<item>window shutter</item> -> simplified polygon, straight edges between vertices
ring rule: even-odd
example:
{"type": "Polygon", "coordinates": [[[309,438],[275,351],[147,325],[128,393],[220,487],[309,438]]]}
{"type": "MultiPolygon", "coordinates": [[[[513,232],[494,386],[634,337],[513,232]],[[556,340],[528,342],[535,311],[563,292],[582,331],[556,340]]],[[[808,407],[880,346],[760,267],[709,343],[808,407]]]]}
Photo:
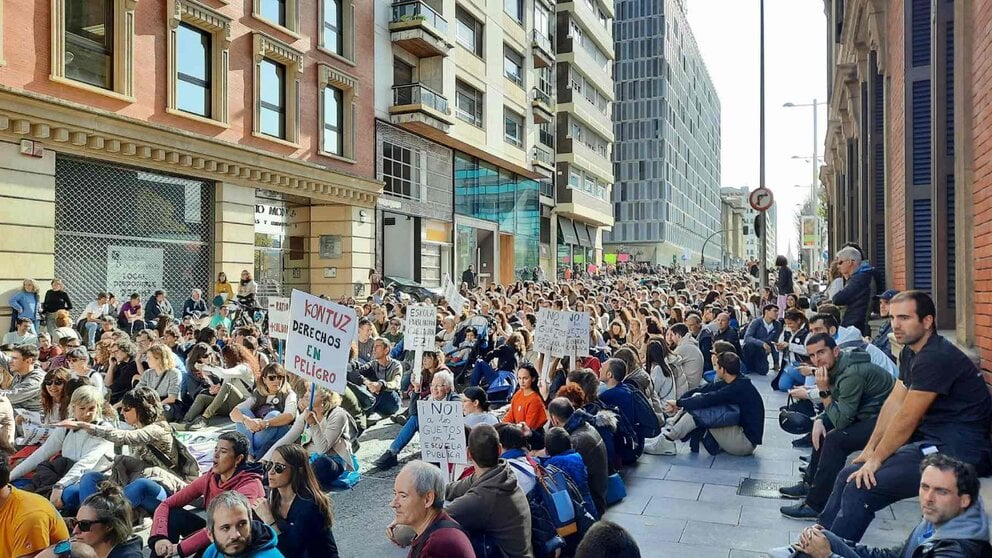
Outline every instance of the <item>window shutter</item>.
{"type": "Polygon", "coordinates": [[[913,231],[914,237],[913,248],[913,288],[927,292],[932,292],[932,250],[933,246],[932,235],[932,218],[931,199],[918,199],[913,201],[913,231]]]}

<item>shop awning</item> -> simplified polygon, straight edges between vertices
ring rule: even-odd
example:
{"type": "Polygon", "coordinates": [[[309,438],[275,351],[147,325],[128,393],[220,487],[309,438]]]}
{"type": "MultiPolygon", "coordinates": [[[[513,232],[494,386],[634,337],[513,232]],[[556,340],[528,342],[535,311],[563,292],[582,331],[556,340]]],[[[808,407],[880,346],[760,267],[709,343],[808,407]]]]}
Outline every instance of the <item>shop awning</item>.
{"type": "Polygon", "coordinates": [[[575,245],[579,243],[573,223],[570,219],[564,218],[559,216],[558,220],[559,242],[568,245],[575,245]]]}
{"type": "Polygon", "coordinates": [[[575,226],[580,245],[584,247],[591,248],[595,248],[595,233],[593,229],[576,221],[575,226]]]}

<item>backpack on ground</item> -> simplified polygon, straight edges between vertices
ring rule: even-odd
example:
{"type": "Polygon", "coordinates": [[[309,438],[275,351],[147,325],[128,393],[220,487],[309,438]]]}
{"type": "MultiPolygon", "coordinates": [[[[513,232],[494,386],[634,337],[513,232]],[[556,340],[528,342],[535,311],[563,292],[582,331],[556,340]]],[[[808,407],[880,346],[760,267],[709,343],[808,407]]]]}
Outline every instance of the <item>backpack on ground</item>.
{"type": "Polygon", "coordinates": [[[653,438],[661,434],[661,426],[653,407],[643,392],[634,385],[626,384],[632,394],[636,417],[635,416],[636,423],[634,426],[638,434],[644,439],[653,438]]]}

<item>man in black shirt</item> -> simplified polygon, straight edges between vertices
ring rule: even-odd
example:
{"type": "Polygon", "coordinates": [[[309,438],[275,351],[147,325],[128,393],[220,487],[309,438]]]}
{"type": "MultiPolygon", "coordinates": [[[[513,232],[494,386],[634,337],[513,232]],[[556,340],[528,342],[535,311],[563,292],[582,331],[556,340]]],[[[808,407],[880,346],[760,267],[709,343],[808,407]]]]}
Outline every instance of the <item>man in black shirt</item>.
{"type": "Polygon", "coordinates": [[[948,341],[935,333],[935,305],[929,295],[920,291],[907,291],[895,296],[889,305],[894,336],[904,348],[900,356],[900,377],[883,406],[872,434],[862,453],[837,476],[830,498],[821,514],[819,523],[843,539],[859,542],[878,510],[896,501],[916,495],[920,480],[919,463],[925,456],[939,452],[973,465],[982,477],[992,471],[990,459],[989,427],[991,399],[985,384],[971,360],[948,341]]]}

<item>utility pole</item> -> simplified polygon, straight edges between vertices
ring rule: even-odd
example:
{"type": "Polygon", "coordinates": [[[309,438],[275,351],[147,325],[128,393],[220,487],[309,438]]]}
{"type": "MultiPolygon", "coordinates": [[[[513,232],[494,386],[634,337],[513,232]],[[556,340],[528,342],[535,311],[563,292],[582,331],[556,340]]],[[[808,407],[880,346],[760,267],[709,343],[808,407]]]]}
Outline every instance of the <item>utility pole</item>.
{"type": "MultiPolygon", "coordinates": [[[[759,101],[760,105],[759,110],[759,136],[759,187],[766,188],[765,161],[765,19],[764,0],[760,0],[760,65],[759,78],[760,84],[759,101]]],[[[759,262],[759,285],[763,287],[768,286],[767,267],[767,236],[768,232],[766,211],[762,211],[758,214],[762,222],[762,236],[760,240],[759,262]]]]}
{"type": "MultiPolygon", "coordinates": [[[[815,229],[815,238],[819,241],[820,226],[818,214],[818,193],[817,189],[818,177],[818,100],[813,98],[813,173],[811,191],[811,212],[815,229]]],[[[815,246],[810,248],[809,274],[816,272],[820,246],[815,246]]]]}

